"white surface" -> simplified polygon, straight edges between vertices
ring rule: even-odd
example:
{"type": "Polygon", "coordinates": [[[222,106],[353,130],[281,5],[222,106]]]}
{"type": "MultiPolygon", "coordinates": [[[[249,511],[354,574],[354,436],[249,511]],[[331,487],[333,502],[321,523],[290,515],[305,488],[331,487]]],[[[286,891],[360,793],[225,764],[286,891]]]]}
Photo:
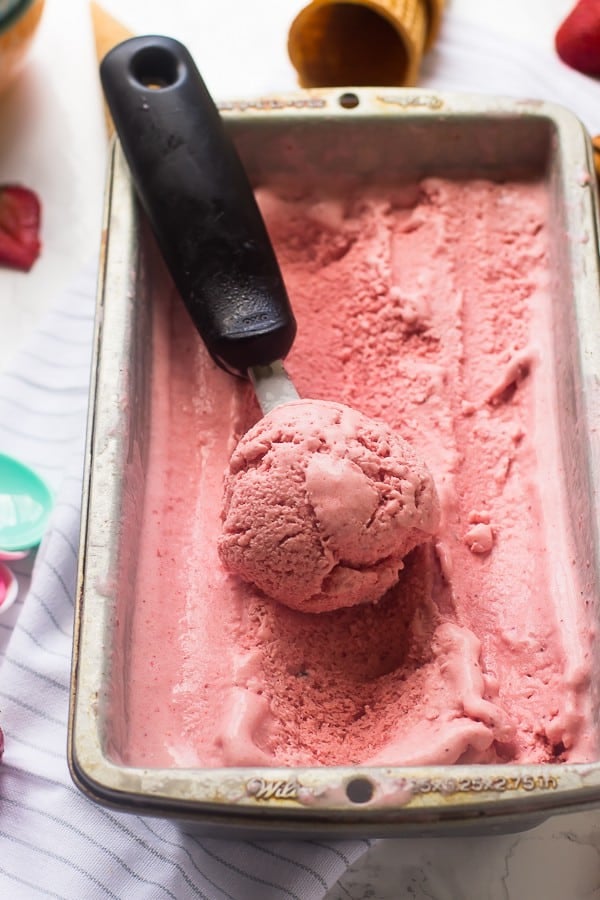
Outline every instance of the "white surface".
{"type": "MultiPolygon", "coordinates": [[[[98,255],[106,149],[103,115],[89,11],[86,0],[48,0],[43,21],[24,75],[0,104],[0,183],[19,181],[37,190],[43,203],[43,255],[29,275],[0,270],[0,369],[4,368],[24,339],[35,327],[43,312],[83,263],[98,255]]],[[[329,896],[330,900],[346,898],[466,900],[543,898],[547,900],[579,900],[600,895],[600,818],[597,811],[556,818],[525,835],[493,838],[386,841],[375,847],[329,896]]],[[[593,133],[600,132],[600,84],[563,68],[553,53],[553,34],[572,3],[564,0],[449,0],[441,38],[423,66],[423,84],[439,88],[466,89],[535,95],[571,106],[593,133]]],[[[164,33],[183,40],[191,50],[214,98],[225,99],[295,89],[297,80],[286,53],[287,28],[301,5],[293,0],[195,0],[106,0],[105,7],[139,33],[164,33]]]]}

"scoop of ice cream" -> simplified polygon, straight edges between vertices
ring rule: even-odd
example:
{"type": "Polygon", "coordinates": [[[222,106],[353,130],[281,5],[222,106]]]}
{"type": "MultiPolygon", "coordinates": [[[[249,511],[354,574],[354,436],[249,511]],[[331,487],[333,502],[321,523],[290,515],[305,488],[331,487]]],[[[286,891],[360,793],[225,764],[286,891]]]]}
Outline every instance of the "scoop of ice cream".
{"type": "Polygon", "coordinates": [[[225,567],[287,606],[309,612],[321,612],[378,600],[397,580],[405,555],[435,532],[439,521],[439,503],[431,473],[414,449],[382,422],[376,422],[341,403],[301,400],[276,407],[243,436],[232,455],[225,481],[222,533],[219,540],[219,555],[225,567]]]}

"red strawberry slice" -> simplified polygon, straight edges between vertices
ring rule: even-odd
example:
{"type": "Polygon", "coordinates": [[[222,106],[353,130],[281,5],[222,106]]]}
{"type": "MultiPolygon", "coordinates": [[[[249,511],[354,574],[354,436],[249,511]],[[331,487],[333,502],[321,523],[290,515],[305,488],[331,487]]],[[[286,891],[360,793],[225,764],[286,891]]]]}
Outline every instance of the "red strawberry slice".
{"type": "Polygon", "coordinates": [[[590,75],[600,75],[600,0],[580,0],[560,26],[555,36],[555,48],[562,61],[577,71],[590,75]]]}
{"type": "Polygon", "coordinates": [[[41,207],[37,195],[29,189],[16,185],[0,186],[0,263],[24,271],[29,271],[39,255],[41,247],[39,235],[41,207]]]}

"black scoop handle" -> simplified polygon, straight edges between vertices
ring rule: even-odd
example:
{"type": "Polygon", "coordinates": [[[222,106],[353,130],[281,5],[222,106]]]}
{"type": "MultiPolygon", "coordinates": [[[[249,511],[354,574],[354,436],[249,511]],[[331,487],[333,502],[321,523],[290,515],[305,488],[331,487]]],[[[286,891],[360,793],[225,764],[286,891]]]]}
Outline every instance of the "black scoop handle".
{"type": "Polygon", "coordinates": [[[254,365],[266,365],[287,355],[294,339],[296,324],[277,260],[247,176],[218,111],[188,50],[179,42],[159,35],[128,39],[107,53],[100,66],[102,87],[141,202],[173,280],[194,323],[214,359],[226,369],[243,375],[254,365]]]}

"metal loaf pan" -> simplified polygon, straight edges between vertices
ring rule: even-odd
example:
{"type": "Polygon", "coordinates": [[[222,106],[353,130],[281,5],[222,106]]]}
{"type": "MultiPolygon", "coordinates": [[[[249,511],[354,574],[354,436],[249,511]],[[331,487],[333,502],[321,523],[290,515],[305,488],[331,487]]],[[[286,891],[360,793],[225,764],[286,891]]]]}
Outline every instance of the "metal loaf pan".
{"type": "MultiPolygon", "coordinates": [[[[95,351],[86,460],[69,731],[69,763],[75,783],[92,799],[119,809],[191,821],[210,835],[309,836],[448,834],[522,830],[557,812],[581,809],[600,803],[600,764],[530,766],[436,766],[420,768],[139,769],[119,763],[119,728],[126,714],[120,688],[127,676],[127,628],[132,606],[148,428],[152,305],[155,297],[172,287],[134,197],[126,165],[117,143],[112,156],[106,195],[106,230],[101,259],[95,351]]],[[[570,112],[542,102],[400,90],[359,89],[347,92],[317,91],[250,102],[232,102],[221,109],[253,182],[275,174],[325,184],[342,172],[382,184],[419,176],[544,176],[552,199],[551,256],[553,266],[556,380],[571,522],[576,531],[578,561],[591,595],[600,598],[598,558],[600,475],[600,318],[596,197],[589,137],[570,112]]],[[[600,673],[596,672],[592,686],[596,708],[600,673]]],[[[591,630],[598,610],[590,610],[591,630]]]]}

